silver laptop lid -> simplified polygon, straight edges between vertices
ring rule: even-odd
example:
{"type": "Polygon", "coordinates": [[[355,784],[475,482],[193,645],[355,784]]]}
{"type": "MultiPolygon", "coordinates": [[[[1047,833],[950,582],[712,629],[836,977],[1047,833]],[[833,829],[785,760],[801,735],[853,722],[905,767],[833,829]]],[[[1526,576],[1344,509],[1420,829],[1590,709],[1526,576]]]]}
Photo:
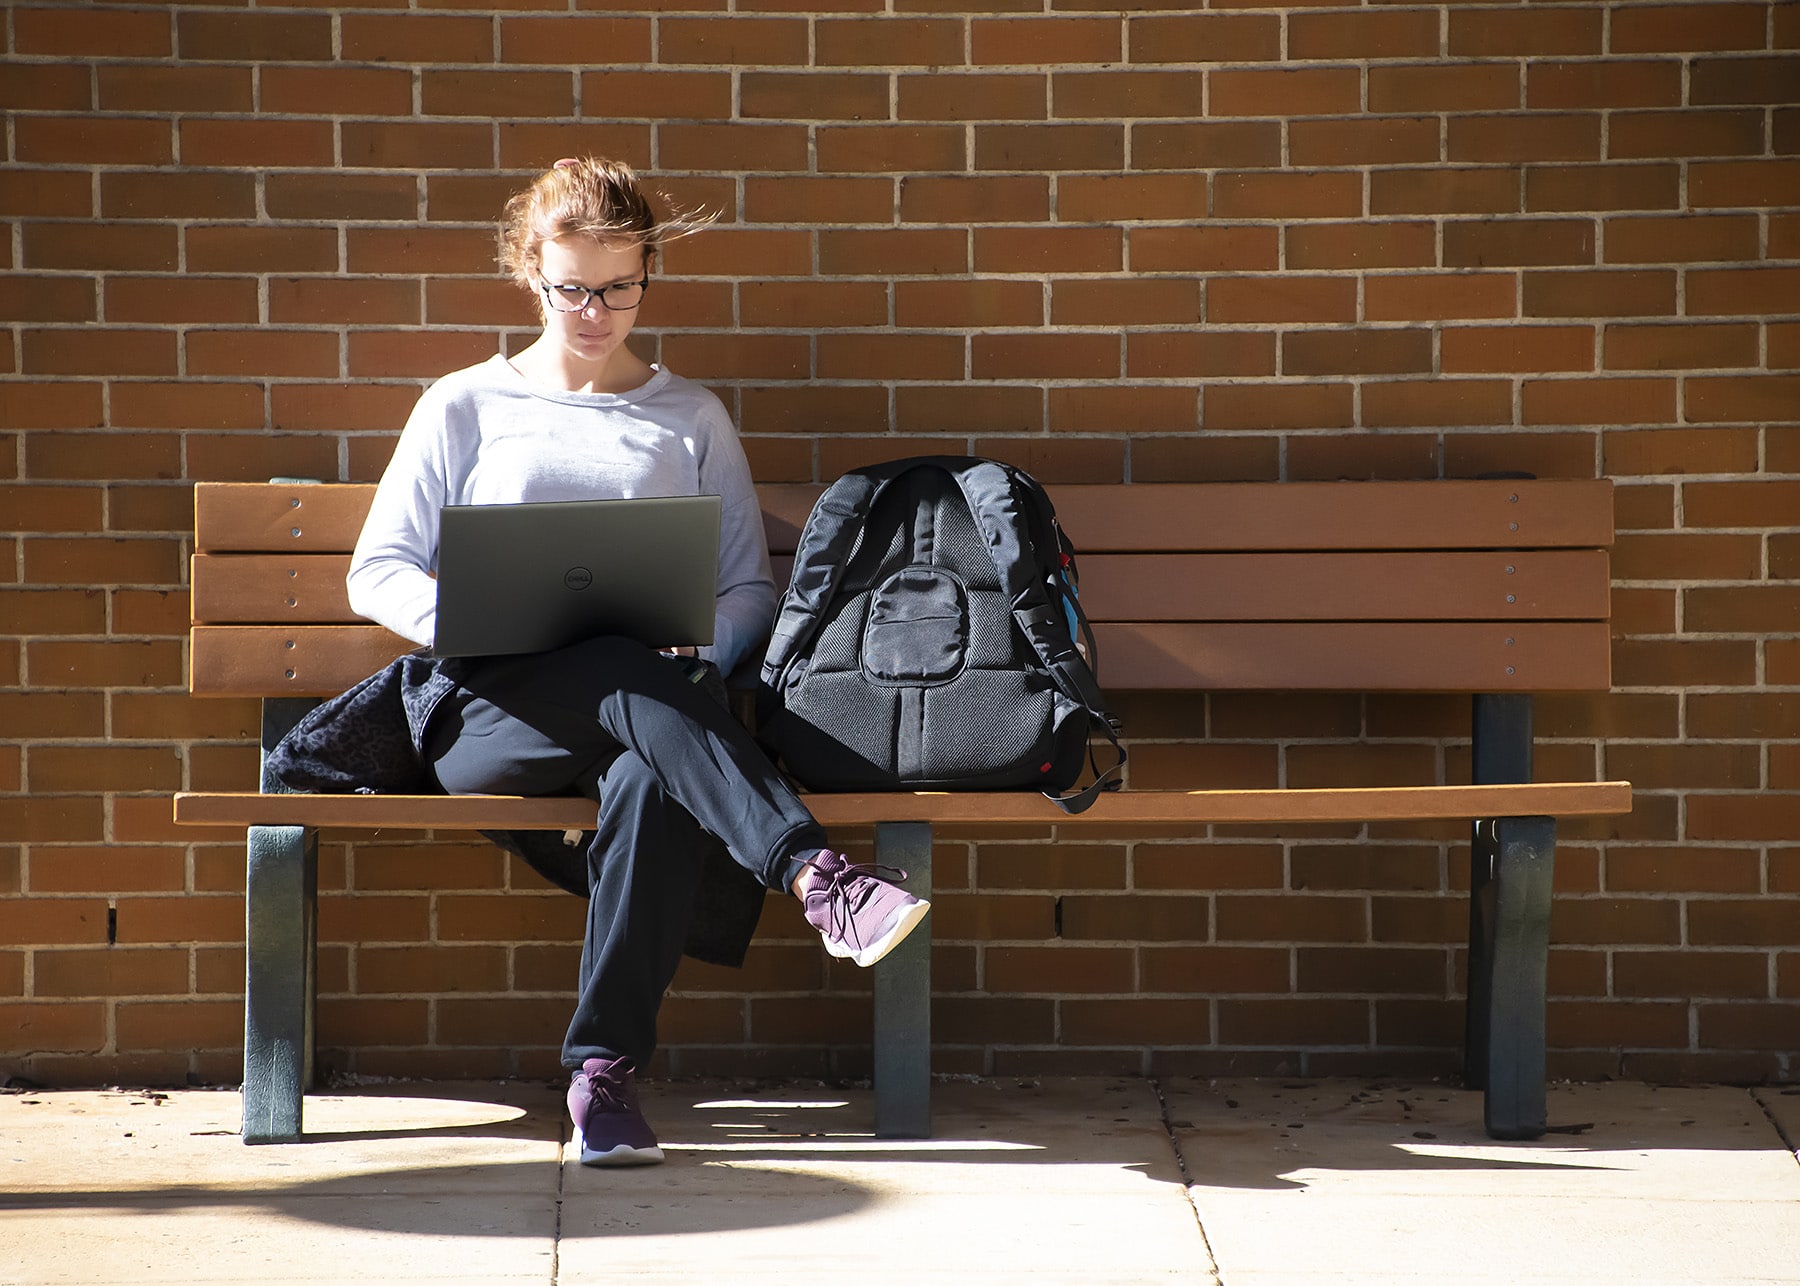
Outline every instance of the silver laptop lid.
{"type": "Polygon", "coordinates": [[[652,647],[699,646],[713,642],[721,504],[717,495],[443,507],[441,511],[435,656],[499,655],[546,651],[601,634],[624,635],[652,647]]]}

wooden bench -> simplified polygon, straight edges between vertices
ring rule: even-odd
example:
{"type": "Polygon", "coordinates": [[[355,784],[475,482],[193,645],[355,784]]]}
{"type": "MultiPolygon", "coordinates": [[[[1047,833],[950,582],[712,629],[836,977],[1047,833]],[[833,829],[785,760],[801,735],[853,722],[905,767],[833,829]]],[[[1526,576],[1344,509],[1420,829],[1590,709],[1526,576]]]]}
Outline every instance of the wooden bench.
{"type": "MultiPolygon", "coordinates": [[[[808,801],[825,827],[874,826],[877,860],[909,869],[912,888],[929,892],[932,825],[969,822],[1079,825],[1361,822],[1460,818],[1474,823],[1465,1076],[1484,1091],[1486,1127],[1495,1138],[1535,1138],[1545,1130],[1545,975],[1556,818],[1628,813],[1630,783],[1533,782],[1532,693],[1606,690],[1610,685],[1609,592],[1612,492],[1609,481],[1461,481],[1061,486],[1051,493],[1081,557],[1084,602],[1096,625],[1102,683],[1110,690],[1472,693],[1472,784],[1273,790],[1123,790],[1071,819],[1035,793],[813,795],[808,801]]],[[[261,697],[265,751],[314,703],[380,667],[411,644],[350,614],[343,576],[373,488],[367,485],[199,484],[192,577],[191,690],[196,696],[261,697]]],[[[190,792],[174,797],[177,823],[248,828],[246,1032],[243,1133],[247,1142],[296,1139],[310,1074],[318,829],[585,829],[594,807],[584,799],[190,792]]],[[[874,1061],[879,1135],[929,1135],[929,922],[875,971],[874,1061]]],[[[779,581],[818,486],[761,487],[779,581]]]]}

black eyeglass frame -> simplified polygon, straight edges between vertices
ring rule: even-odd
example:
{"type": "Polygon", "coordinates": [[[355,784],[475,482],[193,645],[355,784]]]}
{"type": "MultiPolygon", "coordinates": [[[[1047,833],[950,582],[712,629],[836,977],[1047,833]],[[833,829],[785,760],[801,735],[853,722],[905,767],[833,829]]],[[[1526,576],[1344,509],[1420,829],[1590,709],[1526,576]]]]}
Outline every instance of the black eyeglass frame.
{"type": "Polygon", "coordinates": [[[547,309],[561,313],[577,313],[586,310],[596,299],[607,311],[633,311],[639,307],[651,283],[647,274],[635,281],[616,282],[600,288],[564,285],[554,285],[540,278],[540,290],[544,297],[547,309]],[[614,305],[606,299],[607,292],[621,288],[636,288],[639,292],[636,300],[629,305],[614,305]],[[557,303],[558,291],[579,290],[583,292],[582,302],[574,308],[563,308],[557,303]]]}

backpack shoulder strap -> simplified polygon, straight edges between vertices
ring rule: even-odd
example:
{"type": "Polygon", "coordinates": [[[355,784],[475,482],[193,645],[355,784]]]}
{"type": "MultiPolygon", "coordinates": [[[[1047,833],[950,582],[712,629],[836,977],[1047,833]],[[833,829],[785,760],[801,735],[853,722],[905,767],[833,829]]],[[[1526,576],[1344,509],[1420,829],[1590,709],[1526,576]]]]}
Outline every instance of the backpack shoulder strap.
{"type": "Polygon", "coordinates": [[[1071,814],[1090,807],[1100,792],[1121,789],[1126,753],[1120,741],[1121,722],[1110,712],[1090,666],[1073,646],[1065,611],[1071,609],[1085,638],[1092,640],[1091,628],[1077,598],[1061,595],[1053,597],[1036,557],[1028,557],[1025,542],[1059,560],[1066,551],[1048,499],[1034,479],[1007,465],[985,460],[947,460],[986,541],[1011,602],[1015,621],[1065,695],[1084,706],[1116,751],[1116,762],[1082,790],[1047,797],[1071,814]]]}
{"type": "Polygon", "coordinates": [[[765,684],[775,684],[793,658],[807,646],[818,627],[825,609],[835,597],[859,540],[863,525],[878,496],[894,478],[923,462],[919,459],[901,459],[847,472],[827,487],[810,512],[797,545],[789,587],[782,597],[760,674],[765,684]]]}

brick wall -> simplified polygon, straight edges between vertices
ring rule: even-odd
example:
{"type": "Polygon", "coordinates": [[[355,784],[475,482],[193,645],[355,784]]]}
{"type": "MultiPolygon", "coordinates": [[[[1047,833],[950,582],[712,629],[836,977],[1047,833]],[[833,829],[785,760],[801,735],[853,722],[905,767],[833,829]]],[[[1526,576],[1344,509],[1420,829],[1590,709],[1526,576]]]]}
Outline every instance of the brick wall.
{"type": "MultiPolygon", "coordinates": [[[[671,248],[641,331],[648,354],[716,387],[737,416],[761,480],[825,478],[878,456],[963,449],[1015,459],[1051,481],[1459,476],[1501,468],[1618,482],[1616,692],[1539,703],[1545,775],[1632,778],[1641,793],[1631,817],[1564,829],[1550,972],[1555,1073],[1789,1078],[1800,1046],[1800,43],[1800,6],[1766,3],[1128,4],[1007,0],[955,10],[933,0],[864,0],[809,13],[799,0],[267,4],[219,4],[7,4],[0,359],[0,1071],[56,1082],[234,1077],[240,1040],[242,844],[171,827],[168,793],[253,780],[255,707],[183,695],[191,482],[291,474],[371,480],[423,384],[533,333],[528,301],[495,275],[492,223],[505,193],[556,156],[595,150],[653,170],[674,198],[723,212],[717,229],[671,248]]],[[[938,1065],[947,1071],[1413,1071],[1451,1068],[1460,1031],[1467,850],[1458,826],[1213,833],[984,831],[945,836],[937,856],[938,1065]]],[[[366,1074],[548,1071],[567,1007],[581,908],[478,840],[326,837],[320,1039],[329,1065],[366,1074]]],[[[1283,763],[1289,782],[1437,780],[1466,761],[1467,713],[1459,700],[1273,695],[1149,702],[1125,697],[1140,782],[1283,763]]],[[[666,1013],[667,1068],[858,1071],[866,1065],[867,976],[829,965],[788,904],[773,905],[748,970],[684,969],[666,1013]]]]}

